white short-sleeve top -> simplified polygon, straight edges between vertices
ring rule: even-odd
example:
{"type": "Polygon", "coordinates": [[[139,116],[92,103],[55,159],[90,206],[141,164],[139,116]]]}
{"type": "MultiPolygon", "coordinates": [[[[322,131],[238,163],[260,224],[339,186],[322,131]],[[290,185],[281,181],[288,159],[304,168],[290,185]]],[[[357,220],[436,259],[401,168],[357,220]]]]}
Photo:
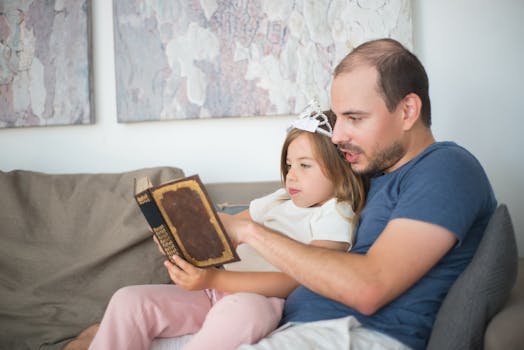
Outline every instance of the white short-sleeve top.
{"type": "MultiPolygon", "coordinates": [[[[270,194],[252,201],[249,207],[250,216],[254,221],[299,241],[307,244],[314,240],[328,240],[349,243],[349,250],[352,245],[354,236],[351,221],[354,213],[349,202],[340,202],[335,198],[330,199],[320,206],[303,208],[295,205],[285,189],[282,188],[270,194]]],[[[254,271],[279,271],[266,261],[252,248],[244,244],[238,247],[237,251],[241,259],[238,263],[230,264],[231,270],[254,271]]]]}

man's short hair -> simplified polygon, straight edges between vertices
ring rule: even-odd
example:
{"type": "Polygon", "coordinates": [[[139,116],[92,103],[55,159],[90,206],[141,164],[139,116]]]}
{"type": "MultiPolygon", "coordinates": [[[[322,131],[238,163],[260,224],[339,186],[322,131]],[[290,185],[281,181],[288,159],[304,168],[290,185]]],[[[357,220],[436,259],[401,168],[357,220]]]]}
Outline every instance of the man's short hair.
{"type": "Polygon", "coordinates": [[[418,95],[422,102],[421,119],[425,126],[431,127],[431,110],[429,94],[429,84],[426,72],[422,64],[417,57],[396,40],[387,38],[369,41],[358,46],[342,59],[335,69],[334,73],[334,77],[349,72],[359,66],[368,65],[376,68],[378,73],[378,78],[377,85],[387,107],[390,112],[394,111],[398,104],[407,94],[412,93],[418,95]]]}

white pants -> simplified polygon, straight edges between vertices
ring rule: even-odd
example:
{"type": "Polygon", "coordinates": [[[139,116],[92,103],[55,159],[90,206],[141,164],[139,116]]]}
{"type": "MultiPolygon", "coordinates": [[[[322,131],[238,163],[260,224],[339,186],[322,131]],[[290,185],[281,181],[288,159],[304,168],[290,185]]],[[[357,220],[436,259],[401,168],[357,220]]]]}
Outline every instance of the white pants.
{"type": "Polygon", "coordinates": [[[363,327],[357,319],[352,316],[343,318],[305,323],[289,323],[279,328],[256,344],[252,345],[242,345],[237,350],[274,350],[278,349],[325,350],[410,350],[410,348],[391,337],[382,333],[363,327]]]}

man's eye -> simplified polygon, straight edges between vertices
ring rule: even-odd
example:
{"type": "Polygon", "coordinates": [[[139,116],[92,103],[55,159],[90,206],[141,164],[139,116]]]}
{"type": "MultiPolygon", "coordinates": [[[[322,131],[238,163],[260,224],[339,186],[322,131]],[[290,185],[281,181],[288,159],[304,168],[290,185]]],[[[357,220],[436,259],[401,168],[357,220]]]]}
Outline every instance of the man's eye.
{"type": "Polygon", "coordinates": [[[350,116],[347,118],[354,122],[362,120],[362,118],[353,116],[350,116]]]}

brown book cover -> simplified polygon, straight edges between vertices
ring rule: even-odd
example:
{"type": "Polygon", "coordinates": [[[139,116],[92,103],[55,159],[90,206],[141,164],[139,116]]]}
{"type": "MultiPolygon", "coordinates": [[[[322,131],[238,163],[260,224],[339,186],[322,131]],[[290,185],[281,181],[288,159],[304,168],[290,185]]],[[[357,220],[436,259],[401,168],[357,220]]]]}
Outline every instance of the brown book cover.
{"type": "Polygon", "coordinates": [[[234,248],[198,175],[188,177],[164,183],[154,187],[147,177],[135,179],[135,198],[141,210],[157,238],[167,257],[171,260],[171,256],[176,254],[197,267],[203,267],[216,266],[240,260],[234,248]]]}

